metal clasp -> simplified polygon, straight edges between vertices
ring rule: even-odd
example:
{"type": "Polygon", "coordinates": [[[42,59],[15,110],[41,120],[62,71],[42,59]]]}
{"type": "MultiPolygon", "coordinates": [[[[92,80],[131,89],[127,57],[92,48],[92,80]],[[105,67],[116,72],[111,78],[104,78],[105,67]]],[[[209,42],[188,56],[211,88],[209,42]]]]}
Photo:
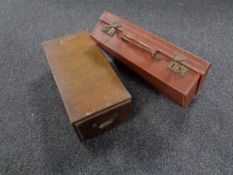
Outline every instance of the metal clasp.
{"type": "Polygon", "coordinates": [[[111,25],[107,24],[103,26],[102,31],[108,35],[112,37],[116,32],[116,29],[121,26],[118,22],[114,21],[111,25]]]}
{"type": "Polygon", "coordinates": [[[173,71],[179,75],[184,76],[184,75],[187,71],[188,70],[187,67],[179,63],[180,62],[186,60],[186,57],[183,56],[178,54],[174,54],[172,58],[174,60],[170,62],[168,66],[169,69],[173,71]]]}
{"type": "Polygon", "coordinates": [[[158,51],[158,52],[153,53],[155,52],[152,53],[152,58],[154,58],[158,60],[162,60],[161,59],[162,54],[158,51]]]}

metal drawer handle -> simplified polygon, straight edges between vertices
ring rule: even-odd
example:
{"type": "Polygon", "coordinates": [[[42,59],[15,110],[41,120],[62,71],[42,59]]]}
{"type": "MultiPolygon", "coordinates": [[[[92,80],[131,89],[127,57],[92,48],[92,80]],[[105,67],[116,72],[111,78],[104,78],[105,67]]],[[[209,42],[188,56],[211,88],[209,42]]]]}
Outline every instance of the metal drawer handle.
{"type": "Polygon", "coordinates": [[[109,119],[101,123],[94,123],[92,126],[93,128],[104,129],[110,126],[115,120],[118,116],[118,114],[113,114],[113,116],[109,119]]]}

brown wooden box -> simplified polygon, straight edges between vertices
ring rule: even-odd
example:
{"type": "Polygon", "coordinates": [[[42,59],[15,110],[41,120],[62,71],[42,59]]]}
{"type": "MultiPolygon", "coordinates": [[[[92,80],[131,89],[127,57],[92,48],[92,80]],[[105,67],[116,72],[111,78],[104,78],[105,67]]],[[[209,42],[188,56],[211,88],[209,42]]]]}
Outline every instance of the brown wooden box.
{"type": "Polygon", "coordinates": [[[84,32],[66,36],[49,41],[43,43],[43,47],[47,57],[51,69],[58,88],[65,106],[69,119],[78,135],[81,140],[85,140],[103,132],[108,129],[112,128],[116,125],[129,119],[131,112],[131,96],[123,85],[121,81],[110,65],[106,60],[104,56],[94,41],[92,40],[87,32],[84,32]]]}
{"type": "Polygon", "coordinates": [[[186,107],[196,95],[201,87],[210,67],[210,63],[168,42],[153,34],[148,32],[125,20],[108,12],[104,12],[92,32],[91,37],[98,42],[101,47],[128,66],[146,80],[154,87],[180,105],[186,107]]]}

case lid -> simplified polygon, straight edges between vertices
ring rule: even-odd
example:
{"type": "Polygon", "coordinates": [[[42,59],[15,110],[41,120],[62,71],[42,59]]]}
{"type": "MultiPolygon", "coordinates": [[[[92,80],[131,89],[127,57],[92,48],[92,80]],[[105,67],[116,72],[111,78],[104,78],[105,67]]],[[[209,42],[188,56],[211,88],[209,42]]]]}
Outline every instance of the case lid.
{"type": "MultiPolygon", "coordinates": [[[[112,37],[112,40],[115,40],[113,36],[115,32],[121,33],[120,37],[127,42],[131,42],[138,46],[151,52],[152,56],[158,57],[162,54],[171,59],[173,64],[169,65],[169,66],[176,71],[178,69],[177,73],[184,73],[180,72],[181,68],[185,71],[190,70],[199,74],[199,82],[196,90],[196,94],[201,87],[211,65],[211,64],[205,60],[200,58],[195,55],[190,53],[183,49],[178,47],[171,43],[133,24],[124,19],[105,11],[101,16],[98,22],[104,24],[104,28],[102,28],[102,32],[104,32],[108,35],[112,37]]],[[[94,29],[92,33],[92,37],[96,39],[97,41],[101,42],[100,37],[95,29],[94,29]]],[[[187,92],[184,87],[182,93],[187,92]]],[[[179,85],[177,90],[181,90],[179,85]]],[[[110,42],[106,42],[105,46],[106,45],[110,42]]],[[[175,87],[175,85],[171,87],[175,87]]],[[[189,87],[186,89],[190,89],[189,87]]]]}
{"type": "Polygon", "coordinates": [[[48,61],[62,98],[71,123],[82,120],[82,119],[130,99],[131,96],[123,85],[115,72],[93,40],[90,37],[88,32],[82,32],[66,36],[49,41],[44,42],[43,45],[48,61]]]}

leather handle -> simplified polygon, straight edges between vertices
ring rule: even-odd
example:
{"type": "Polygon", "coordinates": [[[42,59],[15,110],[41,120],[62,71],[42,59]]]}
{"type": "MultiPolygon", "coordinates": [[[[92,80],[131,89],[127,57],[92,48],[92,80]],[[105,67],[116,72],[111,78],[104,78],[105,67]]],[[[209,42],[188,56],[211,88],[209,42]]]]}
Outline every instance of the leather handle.
{"type": "Polygon", "coordinates": [[[145,42],[136,38],[136,37],[131,34],[127,34],[123,32],[120,35],[120,37],[123,41],[128,42],[136,46],[141,49],[145,50],[149,52],[153,58],[158,58],[156,59],[160,58],[159,50],[152,47],[145,42]]]}
{"type": "MultiPolygon", "coordinates": [[[[160,59],[161,58],[161,54],[158,49],[155,49],[153,48],[149,45],[143,41],[142,40],[138,40],[136,37],[131,34],[125,34],[123,31],[120,36],[120,37],[123,41],[128,42],[134,45],[151,53],[152,58],[160,59]]],[[[184,75],[187,70],[187,68],[179,63],[178,62],[184,61],[186,58],[180,55],[176,54],[175,54],[171,57],[173,60],[173,61],[169,63],[168,68],[178,74],[182,76],[184,76],[184,75]]]]}
{"type": "MultiPolygon", "coordinates": [[[[178,74],[183,76],[187,70],[188,67],[179,62],[186,60],[186,57],[176,53],[166,53],[160,51],[159,49],[149,45],[149,44],[144,41],[139,39],[134,35],[125,31],[121,29],[123,26],[117,22],[113,22],[112,24],[106,24],[102,29],[103,32],[112,37],[117,33],[118,33],[120,38],[122,41],[130,43],[139,48],[151,53],[151,57],[160,60],[162,55],[164,55],[172,59],[173,60],[169,63],[168,68],[178,74]]],[[[167,48],[165,48],[171,51],[172,52],[171,49],[167,48]]]]}

